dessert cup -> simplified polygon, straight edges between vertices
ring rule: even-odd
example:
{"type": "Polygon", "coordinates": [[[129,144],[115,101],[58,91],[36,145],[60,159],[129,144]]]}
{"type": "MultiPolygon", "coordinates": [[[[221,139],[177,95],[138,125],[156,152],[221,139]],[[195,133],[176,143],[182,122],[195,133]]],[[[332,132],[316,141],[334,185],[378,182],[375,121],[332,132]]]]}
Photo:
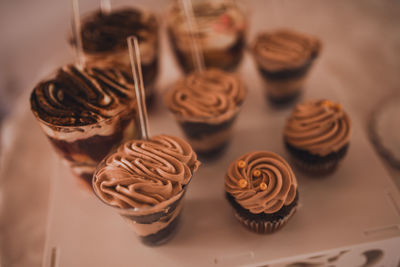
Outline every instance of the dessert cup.
{"type": "Polygon", "coordinates": [[[42,129],[56,151],[67,164],[71,167],[72,171],[87,188],[91,188],[91,180],[97,164],[111,151],[113,147],[130,138],[138,137],[136,114],[136,108],[132,82],[120,72],[116,70],[102,70],[95,68],[87,68],[80,70],[71,64],[58,70],[55,78],[43,81],[35,87],[30,97],[31,109],[42,129]]]}
{"type": "Polygon", "coordinates": [[[226,197],[233,209],[235,216],[243,226],[254,232],[262,234],[267,234],[272,233],[280,229],[284,226],[297,210],[298,202],[297,180],[290,166],[285,160],[275,153],[264,151],[257,151],[244,154],[232,163],[229,167],[225,177],[225,191],[226,197]]]}
{"type": "MultiPolygon", "coordinates": [[[[245,45],[247,23],[243,11],[233,1],[223,0],[213,1],[203,0],[201,1],[193,1],[193,10],[195,21],[195,28],[194,37],[202,52],[204,59],[205,66],[219,68],[229,71],[233,71],[238,66],[242,59],[244,51],[245,45]]],[[[167,18],[168,32],[171,46],[179,65],[185,73],[189,73],[195,69],[193,62],[192,55],[191,35],[185,14],[177,1],[174,1],[170,8],[167,18]]]]}
{"type": "Polygon", "coordinates": [[[160,245],[168,241],[176,231],[182,208],[187,187],[199,165],[196,155],[188,144],[183,139],[164,135],[160,135],[147,140],[131,140],[120,146],[116,151],[105,158],[99,165],[93,177],[93,188],[96,195],[101,201],[118,212],[131,227],[143,243],[150,246],[160,245]]]}
{"type": "MultiPolygon", "coordinates": [[[[131,75],[131,68],[127,43],[127,37],[132,35],[137,36],[139,41],[142,71],[144,84],[146,89],[146,100],[149,105],[154,95],[154,86],[158,71],[159,51],[158,22],[154,14],[144,10],[132,8],[122,8],[105,14],[99,11],[90,14],[82,19],[81,36],[86,65],[90,67],[107,67],[118,68],[131,75]]],[[[72,40],[73,45],[76,43],[72,40]]]]}
{"type": "Polygon", "coordinates": [[[232,136],[234,123],[241,109],[246,94],[246,90],[241,82],[235,75],[216,69],[210,69],[203,72],[196,72],[189,75],[177,82],[174,87],[167,91],[164,98],[165,104],[173,114],[185,134],[188,141],[196,152],[203,158],[212,158],[219,155],[228,144],[232,136]]]}
{"type": "Polygon", "coordinates": [[[292,102],[300,96],[309,72],[314,61],[320,53],[321,47],[321,43],[317,38],[290,30],[286,29],[281,29],[271,32],[265,32],[257,35],[252,45],[252,53],[259,71],[262,76],[265,83],[265,91],[267,99],[272,103],[278,105],[284,105],[292,102]]]}
{"type": "Polygon", "coordinates": [[[349,145],[351,133],[351,122],[349,117],[340,104],[327,100],[312,100],[297,105],[292,112],[286,123],[284,130],[284,142],[287,149],[291,156],[293,162],[301,169],[311,174],[319,176],[332,173],[337,167],[339,163],[346,155],[349,145]]]}

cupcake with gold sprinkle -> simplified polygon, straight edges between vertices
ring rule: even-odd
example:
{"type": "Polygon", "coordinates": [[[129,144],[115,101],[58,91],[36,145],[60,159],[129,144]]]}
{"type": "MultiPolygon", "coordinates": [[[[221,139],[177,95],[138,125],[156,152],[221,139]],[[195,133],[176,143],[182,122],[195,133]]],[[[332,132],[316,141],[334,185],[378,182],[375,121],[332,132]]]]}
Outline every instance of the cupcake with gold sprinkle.
{"type": "Polygon", "coordinates": [[[248,152],[231,163],[225,177],[225,187],[226,197],[233,208],[236,217],[241,223],[244,226],[250,230],[262,234],[271,233],[276,231],[283,227],[296,211],[298,204],[297,180],[289,164],[281,157],[275,153],[264,151],[248,152]]]}
{"type": "Polygon", "coordinates": [[[343,159],[347,152],[351,134],[351,122],[349,117],[340,104],[327,100],[314,100],[299,104],[295,107],[287,121],[284,130],[284,140],[286,148],[290,153],[294,162],[305,171],[316,174],[324,174],[331,173],[338,165],[339,161],[343,159]]]}

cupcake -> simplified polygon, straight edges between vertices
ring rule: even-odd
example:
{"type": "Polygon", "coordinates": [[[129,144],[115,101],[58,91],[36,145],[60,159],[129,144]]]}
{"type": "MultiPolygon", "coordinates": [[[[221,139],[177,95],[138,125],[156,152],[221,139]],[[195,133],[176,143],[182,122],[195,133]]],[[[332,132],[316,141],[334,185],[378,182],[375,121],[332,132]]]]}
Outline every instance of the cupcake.
{"type": "Polygon", "coordinates": [[[174,115],[185,134],[190,144],[199,155],[205,157],[211,157],[219,154],[228,143],[232,135],[232,127],[240,110],[246,94],[244,86],[240,80],[235,75],[216,69],[210,69],[203,72],[194,72],[177,82],[174,87],[167,91],[164,98],[166,105],[174,115]]]}
{"type": "Polygon", "coordinates": [[[233,209],[236,217],[246,228],[254,232],[262,234],[272,233],[283,227],[296,211],[298,204],[297,180],[290,166],[285,160],[275,153],[264,151],[255,151],[243,155],[233,162],[229,167],[225,177],[225,189],[226,197],[233,209]]]}
{"type": "Polygon", "coordinates": [[[158,70],[158,23],[156,17],[151,13],[142,10],[130,8],[123,8],[125,9],[115,10],[109,13],[104,13],[98,11],[87,16],[82,19],[82,24],[81,31],[83,50],[85,57],[87,66],[110,67],[117,67],[131,75],[131,68],[127,43],[127,37],[132,35],[137,37],[139,41],[142,71],[144,83],[146,90],[147,101],[150,101],[153,95],[153,89],[158,70]]]}
{"type": "Polygon", "coordinates": [[[284,130],[284,143],[292,158],[295,163],[304,170],[316,174],[324,174],[331,173],[337,166],[340,160],[343,159],[347,152],[351,133],[351,122],[349,117],[340,104],[327,100],[314,100],[299,104],[295,107],[287,121],[284,130]]]}
{"type": "Polygon", "coordinates": [[[131,140],[120,146],[116,151],[105,158],[99,165],[93,178],[93,188],[97,197],[107,205],[113,207],[132,227],[142,242],[147,245],[159,245],[169,240],[172,236],[177,226],[180,213],[182,209],[184,196],[189,183],[200,164],[190,145],[180,138],[164,135],[159,135],[147,140],[131,140]]]}
{"type": "Polygon", "coordinates": [[[252,47],[252,54],[260,72],[265,81],[265,86],[267,98],[274,104],[286,104],[296,99],[300,94],[309,71],[314,61],[319,55],[321,48],[321,43],[317,38],[304,34],[285,29],[275,31],[262,33],[255,38],[252,47]]]}
{"type": "MultiPolygon", "coordinates": [[[[226,70],[234,70],[240,62],[243,56],[245,44],[246,30],[246,20],[243,13],[236,4],[231,1],[222,0],[216,1],[202,0],[204,1],[193,1],[193,11],[195,22],[195,29],[194,36],[201,49],[206,67],[214,67],[226,70]]],[[[178,2],[176,0],[171,7],[167,19],[168,31],[171,45],[175,54],[177,60],[184,72],[189,73],[195,69],[192,58],[192,53],[191,34],[185,14],[178,2]]]]}
{"type": "Polygon", "coordinates": [[[59,69],[53,78],[40,82],[33,90],[30,97],[31,109],[39,124],[57,152],[68,164],[72,169],[73,173],[90,188],[92,176],[96,166],[110,151],[113,147],[130,138],[138,137],[136,117],[136,105],[132,80],[125,76],[123,72],[113,69],[86,68],[82,70],[72,65],[68,65],[59,69]]]}

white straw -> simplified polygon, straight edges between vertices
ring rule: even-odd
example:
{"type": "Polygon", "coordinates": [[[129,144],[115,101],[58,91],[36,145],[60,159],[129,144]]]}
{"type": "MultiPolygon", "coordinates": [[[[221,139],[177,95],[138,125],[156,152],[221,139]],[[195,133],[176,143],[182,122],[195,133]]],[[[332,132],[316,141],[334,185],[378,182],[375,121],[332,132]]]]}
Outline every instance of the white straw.
{"type": "Polygon", "coordinates": [[[142,139],[149,140],[148,119],[146,106],[145,99],[145,91],[144,87],[143,80],[141,65],[140,52],[138,40],[136,36],[129,36],[127,39],[131,64],[135,87],[136,96],[138,107],[138,112],[140,123],[142,135],[142,139]]]}
{"type": "Polygon", "coordinates": [[[80,67],[82,70],[85,64],[85,60],[83,50],[82,38],[81,33],[80,15],[79,8],[79,0],[71,0],[72,2],[73,15],[72,20],[72,28],[75,39],[75,43],[76,55],[79,69],[80,67]]]}
{"type": "Polygon", "coordinates": [[[103,14],[109,14],[111,11],[111,0],[101,0],[100,3],[100,9],[103,14]]]}
{"type": "Polygon", "coordinates": [[[192,4],[191,0],[181,0],[180,3],[181,3],[181,7],[184,11],[184,12],[189,28],[191,42],[192,54],[191,52],[193,62],[196,70],[201,72],[205,70],[204,58],[201,50],[197,40],[196,41],[195,33],[198,28],[197,29],[197,24],[196,22],[192,4]]]}

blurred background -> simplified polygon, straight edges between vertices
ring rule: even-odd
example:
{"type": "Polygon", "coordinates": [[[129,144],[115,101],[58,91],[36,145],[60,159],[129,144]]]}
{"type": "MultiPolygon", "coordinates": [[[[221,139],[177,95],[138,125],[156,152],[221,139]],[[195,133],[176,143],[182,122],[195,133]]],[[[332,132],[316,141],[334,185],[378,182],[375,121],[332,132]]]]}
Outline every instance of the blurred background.
{"type": "MultiPolygon", "coordinates": [[[[35,84],[47,76],[58,67],[74,60],[74,55],[66,40],[71,28],[70,0],[0,0],[0,113],[0,126],[2,138],[1,156],[0,199],[0,266],[41,266],[48,202],[49,178],[45,175],[32,182],[26,177],[21,176],[19,181],[9,179],[3,175],[10,168],[8,163],[3,160],[5,154],[12,153],[19,139],[7,125],[12,125],[29,107],[28,97],[35,84]],[[23,187],[30,187],[26,194],[23,187]]],[[[248,40],[252,40],[256,32],[286,26],[318,36],[325,43],[320,62],[350,90],[345,94],[366,131],[371,112],[384,98],[400,93],[400,0],[340,0],[330,1],[308,0],[252,0],[243,1],[247,9],[250,26],[248,40]]],[[[179,77],[180,73],[176,64],[173,69],[163,63],[170,54],[165,52],[169,49],[165,36],[165,32],[162,28],[161,64],[159,83],[179,77]]],[[[151,9],[160,15],[163,28],[162,17],[169,1],[145,0],[140,1],[114,0],[113,7],[129,5],[140,6],[151,9]]],[[[85,0],[80,2],[82,15],[99,7],[99,0],[85,0]]],[[[400,172],[385,163],[396,183],[400,184],[400,172]]],[[[24,134],[30,134],[28,129],[24,129],[24,134]]],[[[247,52],[245,61],[250,57],[247,52]]]]}
{"type": "MultiPolygon", "coordinates": [[[[252,0],[247,4],[250,23],[249,41],[260,30],[286,26],[317,35],[324,41],[325,49],[340,51],[341,54],[331,53],[336,58],[325,58],[337,75],[354,84],[354,90],[348,92],[351,97],[358,100],[355,104],[360,112],[368,111],[373,105],[372,101],[381,99],[395,91],[399,84],[400,57],[399,53],[400,47],[399,15],[400,2],[395,0],[366,0],[348,1],[342,0],[324,3],[314,0],[291,1],[287,0],[252,0]],[[363,88],[360,95],[359,88],[363,88]]],[[[4,118],[11,110],[18,96],[23,92],[30,91],[35,84],[58,66],[73,59],[73,53],[66,41],[71,26],[70,1],[64,0],[38,0],[34,1],[20,0],[0,0],[0,27],[2,35],[0,42],[0,118],[4,118]]],[[[134,5],[152,9],[162,16],[169,1],[151,0],[145,1],[113,0],[114,7],[129,5],[134,5]]],[[[99,7],[99,1],[95,0],[80,1],[81,14],[85,14],[99,7]]],[[[166,73],[161,70],[161,75],[166,73]]]]}

